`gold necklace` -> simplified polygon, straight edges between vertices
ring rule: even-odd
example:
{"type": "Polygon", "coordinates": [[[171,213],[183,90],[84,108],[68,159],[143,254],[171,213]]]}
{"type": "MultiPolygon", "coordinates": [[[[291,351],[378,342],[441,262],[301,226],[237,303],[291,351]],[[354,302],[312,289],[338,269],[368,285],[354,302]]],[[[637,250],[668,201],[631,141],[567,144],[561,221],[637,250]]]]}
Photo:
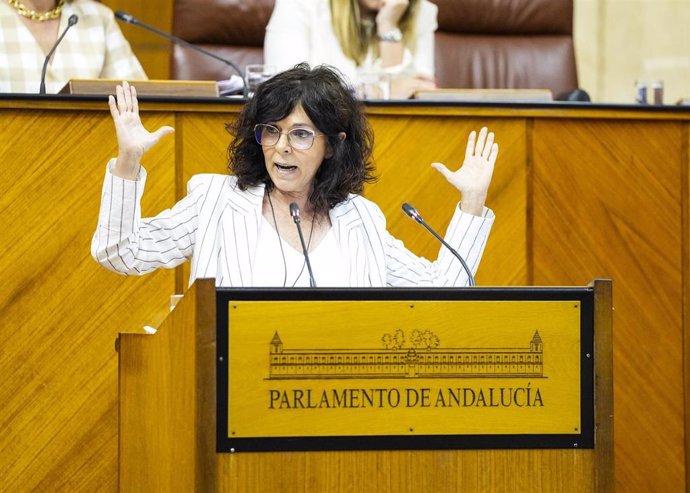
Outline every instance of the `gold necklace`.
{"type": "Polygon", "coordinates": [[[64,0],[59,0],[57,5],[54,9],[41,13],[29,9],[17,0],[8,0],[8,2],[18,13],[20,15],[34,21],[42,22],[59,18],[61,13],[64,2],[64,0]]]}

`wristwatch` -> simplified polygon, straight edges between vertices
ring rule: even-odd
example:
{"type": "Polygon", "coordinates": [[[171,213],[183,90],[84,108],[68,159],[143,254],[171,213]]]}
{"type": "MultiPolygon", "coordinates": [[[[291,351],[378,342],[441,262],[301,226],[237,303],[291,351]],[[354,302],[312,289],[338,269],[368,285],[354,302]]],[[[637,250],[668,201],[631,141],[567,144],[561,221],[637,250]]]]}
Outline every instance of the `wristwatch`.
{"type": "Polygon", "coordinates": [[[378,40],[385,42],[401,42],[403,38],[403,34],[399,28],[396,28],[382,33],[378,33],[378,40]]]}

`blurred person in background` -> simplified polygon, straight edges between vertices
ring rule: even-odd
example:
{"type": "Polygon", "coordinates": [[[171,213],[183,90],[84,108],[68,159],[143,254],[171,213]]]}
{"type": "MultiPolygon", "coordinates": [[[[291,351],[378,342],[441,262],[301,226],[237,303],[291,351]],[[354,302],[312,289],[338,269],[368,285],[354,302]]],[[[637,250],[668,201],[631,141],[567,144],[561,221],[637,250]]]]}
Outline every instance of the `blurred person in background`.
{"type": "Polygon", "coordinates": [[[273,66],[279,71],[287,69],[300,62],[332,65],[342,72],[355,87],[363,79],[377,73],[390,80],[390,98],[403,99],[411,97],[417,89],[434,89],[434,34],[437,28],[437,7],[426,0],[276,0],[271,18],[267,26],[264,47],[265,64],[273,66]]]}
{"type": "Polygon", "coordinates": [[[96,79],[141,80],[148,78],[116,22],[112,11],[106,6],[91,0],[0,0],[0,93],[39,93],[42,70],[46,57],[68,25],[71,16],[76,15],[79,19],[68,31],[53,54],[47,66],[45,79],[46,93],[57,93],[72,79],[96,79]]]}

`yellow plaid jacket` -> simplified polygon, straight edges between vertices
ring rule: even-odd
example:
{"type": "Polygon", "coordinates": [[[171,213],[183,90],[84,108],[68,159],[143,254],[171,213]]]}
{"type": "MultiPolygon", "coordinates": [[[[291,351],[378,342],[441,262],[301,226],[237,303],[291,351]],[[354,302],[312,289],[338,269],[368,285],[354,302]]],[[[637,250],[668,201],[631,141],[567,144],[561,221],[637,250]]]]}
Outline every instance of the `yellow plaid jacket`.
{"type": "MultiPolygon", "coordinates": [[[[58,47],[47,68],[46,77],[46,93],[56,93],[71,79],[115,79],[140,80],[148,78],[115,21],[113,13],[108,7],[91,0],[75,0],[64,4],[60,20],[59,33],[63,32],[71,15],[76,14],[80,19],[68,32],[58,47]]],[[[0,93],[38,93],[43,63],[46,55],[17,12],[4,0],[0,0],[0,93]]]]}

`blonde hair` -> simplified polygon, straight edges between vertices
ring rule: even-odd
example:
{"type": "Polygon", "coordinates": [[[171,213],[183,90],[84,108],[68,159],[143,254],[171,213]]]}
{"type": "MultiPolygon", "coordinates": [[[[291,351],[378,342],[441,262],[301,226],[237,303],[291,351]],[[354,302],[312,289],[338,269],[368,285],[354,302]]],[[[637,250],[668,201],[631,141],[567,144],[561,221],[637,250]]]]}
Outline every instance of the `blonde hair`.
{"type": "MultiPolygon", "coordinates": [[[[362,21],[359,0],[330,0],[330,7],[334,32],[345,55],[360,65],[365,59],[371,47],[375,57],[379,56],[376,28],[367,27],[362,21]]],[[[414,53],[415,47],[415,22],[420,2],[419,0],[409,0],[409,4],[399,23],[399,27],[403,35],[403,44],[414,53]]]]}

